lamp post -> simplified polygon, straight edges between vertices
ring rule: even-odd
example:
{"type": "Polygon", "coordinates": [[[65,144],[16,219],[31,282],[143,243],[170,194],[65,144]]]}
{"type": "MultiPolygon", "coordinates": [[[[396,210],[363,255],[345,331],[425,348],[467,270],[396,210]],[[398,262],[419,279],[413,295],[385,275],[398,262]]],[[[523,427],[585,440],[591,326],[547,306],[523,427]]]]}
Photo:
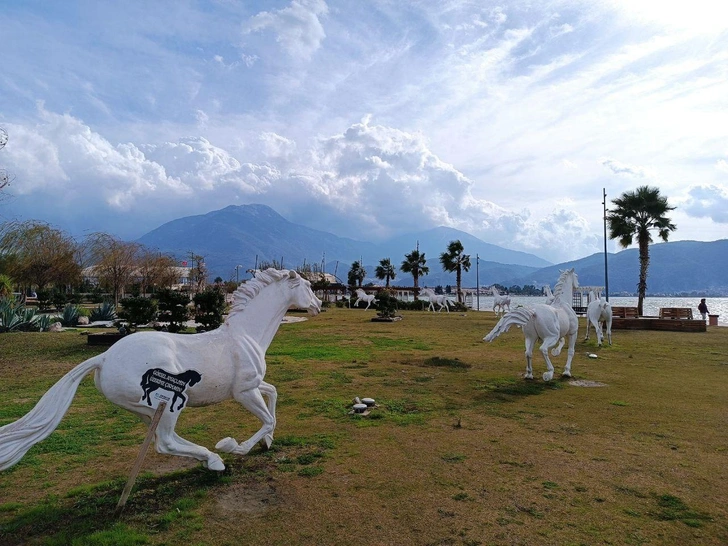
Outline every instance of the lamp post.
{"type": "Polygon", "coordinates": [[[603,206],[604,238],[604,257],[605,279],[605,298],[608,303],[609,300],[608,277],[607,254],[607,220],[606,197],[606,191],[603,187],[603,206]]]}
{"type": "Polygon", "coordinates": [[[477,307],[478,312],[479,310],[479,297],[480,293],[479,286],[479,256],[476,252],[476,291],[477,307]]]}

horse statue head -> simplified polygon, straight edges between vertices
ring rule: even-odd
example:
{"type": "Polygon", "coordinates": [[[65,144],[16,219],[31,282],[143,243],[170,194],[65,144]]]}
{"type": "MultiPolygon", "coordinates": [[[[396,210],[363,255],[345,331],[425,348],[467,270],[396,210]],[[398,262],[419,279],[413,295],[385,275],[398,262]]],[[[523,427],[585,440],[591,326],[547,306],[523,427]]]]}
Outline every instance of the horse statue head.
{"type": "Polygon", "coordinates": [[[566,270],[562,270],[559,278],[554,288],[553,294],[554,298],[554,303],[560,303],[571,307],[572,303],[574,289],[579,288],[578,277],[573,267],[566,270]]]}

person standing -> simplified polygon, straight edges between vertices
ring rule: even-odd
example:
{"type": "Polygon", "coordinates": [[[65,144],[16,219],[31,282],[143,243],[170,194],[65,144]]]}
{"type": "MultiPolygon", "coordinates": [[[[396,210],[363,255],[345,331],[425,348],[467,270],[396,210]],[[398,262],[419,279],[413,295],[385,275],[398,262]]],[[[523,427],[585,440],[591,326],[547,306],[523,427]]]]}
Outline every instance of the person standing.
{"type": "Polygon", "coordinates": [[[698,306],[698,311],[700,312],[703,319],[704,320],[706,319],[709,312],[707,307],[706,300],[705,298],[702,298],[698,306]]]}

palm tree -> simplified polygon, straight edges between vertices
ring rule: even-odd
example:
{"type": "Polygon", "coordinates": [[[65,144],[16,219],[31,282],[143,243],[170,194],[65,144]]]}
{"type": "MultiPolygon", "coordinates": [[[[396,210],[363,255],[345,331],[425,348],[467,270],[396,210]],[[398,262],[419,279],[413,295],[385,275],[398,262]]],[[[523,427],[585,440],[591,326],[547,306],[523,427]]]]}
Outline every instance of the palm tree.
{"type": "Polygon", "coordinates": [[[395,279],[396,275],[396,271],[389,258],[384,259],[380,260],[380,264],[376,267],[375,271],[375,275],[378,279],[385,280],[386,278],[386,288],[389,288],[390,284],[390,279],[395,279]]]}
{"type": "Polygon", "coordinates": [[[441,253],[440,260],[444,271],[456,273],[457,297],[458,302],[462,304],[462,296],[461,285],[462,271],[468,272],[471,265],[470,260],[470,255],[463,254],[464,247],[458,239],[449,243],[446,252],[441,253]]]}
{"type": "Polygon", "coordinates": [[[405,273],[409,273],[413,276],[414,292],[415,301],[418,297],[419,285],[419,277],[429,274],[429,269],[426,265],[425,253],[420,253],[418,249],[408,254],[405,254],[405,260],[401,262],[400,270],[405,273]]]}
{"type": "Polygon", "coordinates": [[[677,228],[665,214],[675,208],[668,205],[667,198],[660,195],[658,187],[640,186],[633,192],[626,192],[611,202],[617,207],[607,212],[607,219],[611,239],[618,239],[620,246],[625,248],[631,245],[636,236],[639,249],[640,272],[638,286],[638,315],[643,315],[643,304],[647,286],[646,281],[649,262],[649,244],[653,242],[650,230],[656,230],[663,241],[667,242],[669,233],[677,228]]]}
{"type": "Polygon", "coordinates": [[[348,273],[348,282],[350,286],[358,286],[360,289],[363,281],[366,276],[366,270],[364,269],[359,261],[354,261],[348,273]]]}

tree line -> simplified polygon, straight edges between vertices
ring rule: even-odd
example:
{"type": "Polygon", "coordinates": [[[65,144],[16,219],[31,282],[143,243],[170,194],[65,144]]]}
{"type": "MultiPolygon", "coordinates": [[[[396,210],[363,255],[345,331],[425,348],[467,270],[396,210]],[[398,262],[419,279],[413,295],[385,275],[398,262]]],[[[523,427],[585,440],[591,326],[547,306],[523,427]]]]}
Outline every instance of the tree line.
{"type": "MultiPolygon", "coordinates": [[[[123,241],[114,236],[99,232],[91,234],[80,243],[62,231],[42,222],[33,220],[21,222],[15,221],[0,225],[0,294],[11,291],[18,286],[24,293],[51,289],[62,293],[93,289],[84,278],[84,271],[112,296],[116,305],[127,288],[134,284],[138,293],[145,294],[154,290],[171,287],[178,282],[179,275],[176,258],[148,248],[138,243],[123,241]]],[[[194,256],[198,264],[192,268],[191,282],[196,293],[204,286],[206,274],[201,256],[194,256]]]]}
{"type": "MultiPolygon", "coordinates": [[[[464,302],[462,290],[462,272],[468,272],[471,266],[470,255],[464,253],[464,247],[458,239],[449,243],[446,251],[440,254],[439,260],[444,271],[456,273],[457,300],[460,304],[464,302]]],[[[400,265],[399,270],[412,276],[415,296],[416,300],[419,293],[419,278],[430,273],[425,254],[417,248],[406,254],[400,265]]],[[[385,288],[390,288],[390,280],[395,280],[397,271],[389,258],[383,258],[375,269],[375,276],[379,279],[385,281],[385,288]]],[[[355,288],[361,288],[366,275],[366,271],[361,261],[354,261],[348,273],[347,278],[349,286],[355,288]]]]}

